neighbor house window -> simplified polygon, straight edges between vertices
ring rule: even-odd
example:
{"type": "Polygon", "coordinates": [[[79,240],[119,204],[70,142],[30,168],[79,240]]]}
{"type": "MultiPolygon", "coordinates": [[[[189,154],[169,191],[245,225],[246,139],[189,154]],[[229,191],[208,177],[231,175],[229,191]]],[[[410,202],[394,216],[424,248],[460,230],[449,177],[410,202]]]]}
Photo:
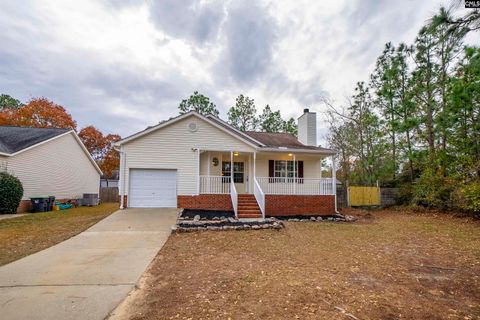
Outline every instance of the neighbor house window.
{"type": "MultiPolygon", "coordinates": [[[[234,183],[244,183],[244,163],[242,162],[234,162],[233,171],[233,175],[234,183]]],[[[224,183],[228,183],[230,182],[231,170],[231,162],[222,162],[222,176],[224,177],[223,181],[224,183]]]]}

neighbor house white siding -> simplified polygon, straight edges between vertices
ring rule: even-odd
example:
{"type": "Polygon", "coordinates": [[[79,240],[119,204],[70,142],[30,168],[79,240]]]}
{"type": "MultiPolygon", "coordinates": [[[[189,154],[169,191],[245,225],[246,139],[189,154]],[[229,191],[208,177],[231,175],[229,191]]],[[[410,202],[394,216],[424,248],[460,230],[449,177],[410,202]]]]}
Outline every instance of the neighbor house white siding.
{"type": "MultiPolygon", "coordinates": [[[[124,195],[128,195],[129,185],[129,172],[131,168],[146,169],[177,169],[177,195],[192,195],[197,194],[199,167],[199,155],[195,149],[225,151],[232,150],[242,152],[253,152],[253,148],[249,145],[194,115],[188,117],[166,126],[122,145],[121,149],[125,158],[125,165],[122,169],[120,181],[125,187],[124,195]],[[194,121],[197,125],[196,132],[190,132],[188,125],[194,121]]],[[[216,169],[222,168],[220,164],[216,169]]],[[[219,174],[216,172],[211,174],[219,174]]]]}
{"type": "Polygon", "coordinates": [[[83,193],[99,193],[99,188],[100,174],[96,169],[72,133],[56,138],[10,157],[0,157],[0,162],[6,164],[6,170],[19,178],[23,185],[24,191],[23,200],[27,200],[33,196],[48,196],[53,195],[58,199],[69,199],[82,197],[83,193]]]}

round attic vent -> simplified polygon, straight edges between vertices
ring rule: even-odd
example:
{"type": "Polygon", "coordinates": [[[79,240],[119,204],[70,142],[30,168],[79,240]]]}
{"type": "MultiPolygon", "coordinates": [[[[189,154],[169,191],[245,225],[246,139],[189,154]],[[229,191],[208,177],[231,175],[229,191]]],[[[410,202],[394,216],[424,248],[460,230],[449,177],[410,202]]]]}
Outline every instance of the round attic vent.
{"type": "Polygon", "coordinates": [[[198,126],[196,122],[190,122],[188,125],[188,130],[191,132],[196,132],[198,130],[198,126]]]}

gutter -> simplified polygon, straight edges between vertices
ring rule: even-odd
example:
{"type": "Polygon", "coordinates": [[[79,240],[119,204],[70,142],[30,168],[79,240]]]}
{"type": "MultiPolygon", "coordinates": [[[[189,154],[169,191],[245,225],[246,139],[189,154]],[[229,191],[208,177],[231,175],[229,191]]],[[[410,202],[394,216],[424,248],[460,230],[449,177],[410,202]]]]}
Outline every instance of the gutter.
{"type": "Polygon", "coordinates": [[[337,154],[338,153],[336,150],[326,151],[318,150],[294,148],[281,148],[283,149],[275,148],[257,148],[256,150],[259,152],[281,152],[286,153],[284,152],[299,153],[308,153],[313,154],[328,155],[332,156],[337,154]]]}

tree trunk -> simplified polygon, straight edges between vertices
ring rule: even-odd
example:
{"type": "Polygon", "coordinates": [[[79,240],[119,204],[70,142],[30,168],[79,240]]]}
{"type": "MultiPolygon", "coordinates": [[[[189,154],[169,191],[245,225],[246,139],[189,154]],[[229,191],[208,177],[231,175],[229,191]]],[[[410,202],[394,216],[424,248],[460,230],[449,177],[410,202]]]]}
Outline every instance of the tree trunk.
{"type": "Polygon", "coordinates": [[[414,178],[413,159],[411,158],[413,157],[412,152],[411,142],[410,135],[410,130],[407,130],[406,134],[407,138],[407,142],[408,154],[409,164],[410,178],[411,184],[412,182],[413,184],[414,178]]]}

